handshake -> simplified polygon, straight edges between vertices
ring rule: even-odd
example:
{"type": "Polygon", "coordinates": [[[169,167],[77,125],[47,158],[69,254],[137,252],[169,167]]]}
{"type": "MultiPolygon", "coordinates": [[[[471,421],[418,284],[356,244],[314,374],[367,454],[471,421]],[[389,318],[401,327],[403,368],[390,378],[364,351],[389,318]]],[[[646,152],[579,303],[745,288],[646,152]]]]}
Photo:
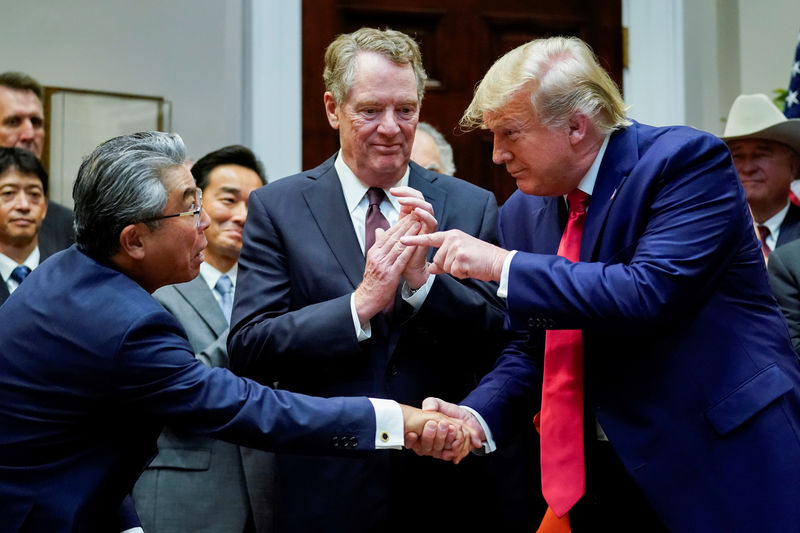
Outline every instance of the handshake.
{"type": "Polygon", "coordinates": [[[401,404],[404,421],[405,447],[412,450],[419,455],[424,455],[458,463],[472,450],[481,447],[485,437],[483,429],[475,416],[466,409],[454,404],[443,401],[437,398],[427,398],[423,401],[422,410],[401,404]]]}

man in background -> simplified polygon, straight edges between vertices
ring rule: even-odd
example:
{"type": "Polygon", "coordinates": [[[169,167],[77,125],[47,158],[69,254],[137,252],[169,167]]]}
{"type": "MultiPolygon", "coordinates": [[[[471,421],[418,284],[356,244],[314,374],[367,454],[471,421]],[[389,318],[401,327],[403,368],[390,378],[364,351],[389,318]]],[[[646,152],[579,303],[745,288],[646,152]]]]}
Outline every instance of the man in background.
{"type": "MultiPolygon", "coordinates": [[[[331,127],[338,131],[341,149],[319,167],[278,180],[253,193],[240,261],[239,279],[228,346],[233,371],[283,389],[323,396],[368,394],[416,405],[435,390],[452,399],[469,392],[493,363],[500,348],[503,310],[494,285],[428,274],[425,247],[409,249],[398,242],[402,235],[454,227],[491,242],[495,240],[497,206],[493,194],[469,183],[429,171],[409,161],[426,78],[417,44],[404,33],[365,28],[336,38],[326,51],[324,108],[331,127]]],[[[420,514],[408,511],[420,504],[420,480],[436,480],[437,486],[465,487],[475,479],[485,479],[484,464],[470,456],[457,468],[406,452],[328,459],[281,453],[276,457],[276,518],[280,533],[313,531],[342,532],[476,530],[493,518],[492,495],[470,492],[466,501],[473,514],[441,512],[437,506],[457,502],[450,493],[436,489],[420,514]]]]}
{"type": "MultiPolygon", "coordinates": [[[[42,86],[34,79],[24,73],[16,72],[5,72],[0,75],[0,146],[22,148],[33,152],[37,159],[41,160],[45,134],[44,124],[45,122],[42,103],[43,93],[42,86]]],[[[44,247],[57,251],[66,248],[74,242],[73,211],[55,202],[48,202],[47,215],[42,224],[38,238],[44,247]]]]}
{"type": "Polygon", "coordinates": [[[769,257],[772,250],[800,237],[800,208],[792,203],[789,197],[792,181],[797,178],[800,167],[800,119],[787,119],[765,94],[739,95],[731,107],[722,138],[728,145],[740,179],[744,187],[765,257],[769,257]]]}
{"type": "Polygon", "coordinates": [[[453,176],[456,170],[453,158],[453,151],[451,146],[440,132],[430,124],[425,122],[418,122],[411,153],[411,160],[415,162],[424,168],[436,172],[448,175],[453,176]]]}
{"type": "Polygon", "coordinates": [[[4,302],[18,287],[31,271],[37,267],[39,263],[56,251],[46,243],[42,243],[39,239],[40,227],[48,209],[47,194],[47,175],[38,159],[30,151],[19,148],[0,148],[0,277],[3,282],[0,286],[0,305],[4,302]]]}
{"type": "MultiPolygon", "coordinates": [[[[158,439],[159,452],[138,480],[133,495],[144,530],[149,533],[211,532],[216,533],[272,533],[273,466],[274,458],[272,454],[205,437],[188,434],[179,428],[167,427],[158,439]]],[[[240,252],[250,193],[267,182],[263,168],[252,151],[243,146],[233,145],[212,152],[199,159],[190,169],[197,186],[203,193],[203,206],[211,221],[204,232],[208,244],[199,275],[191,281],[161,288],[152,295],[183,325],[196,357],[211,367],[229,367],[226,345],[232,300],[236,286],[238,257],[240,252]]]]}

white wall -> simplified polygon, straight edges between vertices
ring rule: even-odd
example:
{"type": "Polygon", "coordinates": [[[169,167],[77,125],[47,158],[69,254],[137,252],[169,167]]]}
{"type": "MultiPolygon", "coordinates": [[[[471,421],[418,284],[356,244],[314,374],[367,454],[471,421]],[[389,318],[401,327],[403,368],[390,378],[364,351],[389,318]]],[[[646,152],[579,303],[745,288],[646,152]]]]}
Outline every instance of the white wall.
{"type": "Polygon", "coordinates": [[[772,90],[779,88],[786,89],[789,81],[789,75],[800,30],[800,0],[739,0],[739,20],[741,67],[740,84],[742,93],[764,92],[773,97],[772,90]]]}
{"type": "Polygon", "coordinates": [[[195,158],[224,145],[242,141],[242,0],[71,0],[63,2],[55,0],[0,0],[2,27],[0,34],[0,71],[19,70],[28,73],[45,85],[160,96],[172,101],[172,129],[183,137],[191,155],[195,158]]]}
{"type": "Polygon", "coordinates": [[[764,92],[771,96],[774,89],[786,88],[800,24],[800,0],[623,0],[623,22],[629,29],[629,67],[624,74],[624,92],[634,118],[657,125],[683,123],[720,135],[724,128],[724,120],[735,97],[741,93],[764,92]]]}

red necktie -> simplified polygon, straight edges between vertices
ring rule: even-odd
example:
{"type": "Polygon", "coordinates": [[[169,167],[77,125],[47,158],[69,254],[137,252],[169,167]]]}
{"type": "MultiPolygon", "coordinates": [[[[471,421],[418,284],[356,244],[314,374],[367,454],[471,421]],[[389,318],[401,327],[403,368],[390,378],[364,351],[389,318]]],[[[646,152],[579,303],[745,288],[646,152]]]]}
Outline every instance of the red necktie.
{"type": "MultiPolygon", "coordinates": [[[[564,516],[585,493],[585,476],[583,426],[583,343],[581,330],[548,330],[546,334],[541,413],[540,414],[542,491],[547,502],[558,517],[564,516]]],[[[557,253],[572,262],[578,262],[583,227],[590,196],[577,189],[568,194],[569,216],[557,253]]]]}
{"type": "Polygon", "coordinates": [[[771,251],[766,242],[767,237],[770,235],[770,231],[768,227],[764,225],[757,225],[758,230],[761,243],[761,249],[763,254],[765,258],[769,257],[771,251]]]}
{"type": "Polygon", "coordinates": [[[364,253],[365,255],[375,242],[375,231],[378,227],[386,231],[389,227],[389,223],[380,210],[380,205],[386,193],[380,188],[372,187],[366,192],[369,204],[366,215],[365,224],[365,246],[364,253]]]}

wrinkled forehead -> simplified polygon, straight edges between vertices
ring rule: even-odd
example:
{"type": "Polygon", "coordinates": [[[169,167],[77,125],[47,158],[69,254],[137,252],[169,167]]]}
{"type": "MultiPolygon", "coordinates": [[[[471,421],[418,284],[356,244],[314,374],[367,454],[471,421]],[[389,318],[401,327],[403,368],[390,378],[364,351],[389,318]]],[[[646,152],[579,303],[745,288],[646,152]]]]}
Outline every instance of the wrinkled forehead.
{"type": "Polygon", "coordinates": [[[483,120],[484,126],[488,129],[493,130],[497,128],[505,128],[517,126],[531,121],[536,119],[536,114],[530,100],[530,94],[525,91],[519,91],[513,95],[502,105],[495,110],[486,111],[483,115],[483,120]]]}
{"type": "Polygon", "coordinates": [[[4,86],[0,86],[0,110],[3,114],[18,113],[32,113],[42,115],[43,111],[42,104],[35,92],[31,90],[24,90],[12,89],[4,86]]]}

